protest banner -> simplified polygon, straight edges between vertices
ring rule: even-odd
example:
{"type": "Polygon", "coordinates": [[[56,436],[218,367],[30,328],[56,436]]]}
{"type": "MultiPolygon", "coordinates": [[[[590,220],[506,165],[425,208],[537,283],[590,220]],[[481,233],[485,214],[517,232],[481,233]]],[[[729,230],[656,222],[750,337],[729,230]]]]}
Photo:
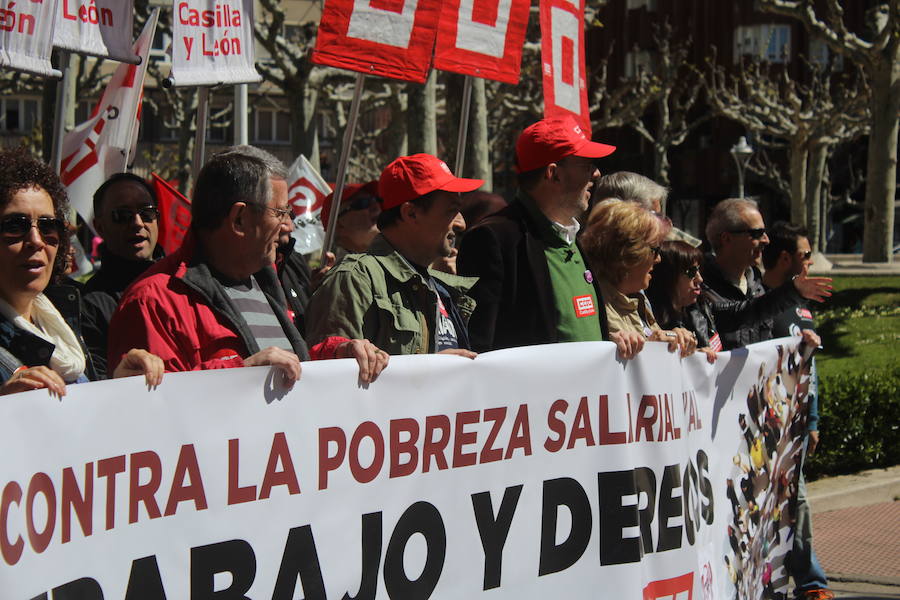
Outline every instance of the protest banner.
{"type": "Polygon", "coordinates": [[[585,132],[591,132],[590,114],[587,91],[584,49],[584,5],[582,0],[540,0],[541,53],[544,97],[544,117],[557,117],[572,116],[585,132]]]}
{"type": "Polygon", "coordinates": [[[55,13],[58,0],[47,0],[40,2],[9,2],[0,9],[0,67],[18,70],[46,77],[61,77],[61,72],[53,68],[50,61],[55,24],[55,13]]]}
{"type": "Polygon", "coordinates": [[[58,0],[53,45],[61,49],[134,64],[139,63],[141,59],[133,50],[132,30],[134,10],[133,1],[113,0],[58,0]]]}
{"type": "Polygon", "coordinates": [[[365,74],[424,83],[430,69],[441,2],[433,0],[327,0],[324,7],[311,60],[316,64],[331,66],[365,74]]]}
{"type": "Polygon", "coordinates": [[[257,83],[262,79],[255,67],[255,43],[253,29],[253,0],[173,0],[173,20],[172,69],[169,79],[172,86],[211,86],[225,84],[257,83]]]}
{"type": "Polygon", "coordinates": [[[291,391],[281,388],[279,374],[265,367],[168,374],[158,388],[148,392],[141,377],[70,386],[61,401],[42,390],[8,396],[0,406],[0,447],[7,458],[0,465],[0,582],[5,598],[26,600],[53,591],[53,597],[104,598],[398,598],[595,598],[605,588],[619,598],[771,598],[787,589],[787,577],[780,562],[791,541],[789,500],[794,491],[806,407],[807,361],[786,338],[723,354],[713,366],[700,354],[682,360],[660,343],[649,343],[634,361],[617,361],[613,344],[601,342],[528,347],[482,354],[474,360],[445,355],[397,356],[376,382],[360,387],[353,360],[305,362],[301,379],[291,391]]]}
{"type": "Polygon", "coordinates": [[[307,254],[322,248],[324,232],[321,216],[323,205],[328,195],[332,190],[327,183],[304,156],[300,155],[291,166],[288,173],[288,201],[293,214],[294,228],[291,235],[297,240],[294,249],[301,254],[307,254]]]}
{"type": "Polygon", "coordinates": [[[123,64],[118,66],[89,119],[68,133],[63,140],[60,167],[60,180],[66,187],[71,205],[88,224],[93,220],[93,193],[112,174],[126,170],[129,154],[133,150],[140,117],[148,55],[155,31],[159,10],[155,9],[145,24],[141,34],[133,45],[133,52],[142,59],[139,65],[123,64]]]}
{"type": "Polygon", "coordinates": [[[514,85],[518,84],[523,46],[530,8],[529,0],[448,0],[442,4],[435,49],[435,68],[461,74],[495,80],[514,85]]]}

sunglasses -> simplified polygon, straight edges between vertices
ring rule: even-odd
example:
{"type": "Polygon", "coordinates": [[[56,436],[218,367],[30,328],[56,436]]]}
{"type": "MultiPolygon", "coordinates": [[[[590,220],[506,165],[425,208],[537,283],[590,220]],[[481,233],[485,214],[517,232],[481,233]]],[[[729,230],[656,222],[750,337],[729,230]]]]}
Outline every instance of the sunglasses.
{"type": "Polygon", "coordinates": [[[661,248],[658,246],[651,246],[649,247],[654,257],[654,258],[659,257],[661,252],[661,248]]]}
{"type": "Polygon", "coordinates": [[[116,208],[111,210],[111,218],[114,224],[124,224],[133,222],[135,215],[139,215],[142,221],[146,223],[152,222],[156,220],[160,217],[160,211],[154,206],[149,205],[137,208],[137,209],[125,207],[116,208]]]}
{"type": "Polygon", "coordinates": [[[757,240],[762,238],[766,233],[765,228],[747,228],[749,229],[734,230],[729,233],[736,234],[740,234],[745,233],[749,235],[752,239],[757,240]]]}
{"type": "Polygon", "coordinates": [[[378,202],[376,197],[369,195],[365,195],[361,196],[358,196],[345,206],[342,206],[338,213],[339,216],[351,211],[368,209],[374,202],[378,202]]]}
{"type": "Polygon", "coordinates": [[[808,260],[810,259],[812,255],[812,251],[810,250],[811,251],[806,251],[802,253],[802,260],[808,260]]]}
{"type": "Polygon", "coordinates": [[[0,220],[0,234],[9,238],[23,238],[29,233],[32,227],[36,226],[44,241],[50,243],[57,243],[65,230],[65,224],[62,219],[54,217],[44,216],[33,219],[23,214],[9,215],[0,220]]]}
{"type": "Polygon", "coordinates": [[[700,268],[697,264],[687,268],[683,271],[686,276],[690,279],[694,279],[699,272],[700,268]]]}

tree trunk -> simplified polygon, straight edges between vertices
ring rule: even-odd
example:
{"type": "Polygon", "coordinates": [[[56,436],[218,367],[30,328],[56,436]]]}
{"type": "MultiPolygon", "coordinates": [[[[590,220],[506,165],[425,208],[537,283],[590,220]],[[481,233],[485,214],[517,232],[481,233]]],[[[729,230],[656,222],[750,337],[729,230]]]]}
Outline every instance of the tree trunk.
{"type": "Polygon", "coordinates": [[[436,85],[436,71],[432,70],[424,86],[413,83],[407,84],[409,100],[407,114],[408,148],[409,153],[425,153],[437,156],[436,111],[435,89],[436,85]]]}
{"type": "Polygon", "coordinates": [[[305,156],[316,171],[320,171],[317,109],[318,95],[318,86],[306,79],[301,90],[286,94],[291,115],[291,129],[293,158],[295,159],[301,154],[305,156]]]}
{"type": "Polygon", "coordinates": [[[820,225],[823,184],[829,149],[828,145],[820,143],[809,146],[809,159],[807,167],[806,182],[807,200],[806,198],[807,219],[805,223],[801,221],[806,227],[811,248],[814,252],[822,250],[820,235],[820,225]]]}
{"type": "Polygon", "coordinates": [[[474,77],[472,88],[472,103],[470,115],[468,137],[470,150],[467,155],[468,171],[471,177],[486,181],[480,189],[488,191],[493,191],[493,183],[492,178],[493,172],[489,149],[488,136],[487,111],[485,88],[485,79],[474,77]]]}
{"type": "Polygon", "coordinates": [[[790,179],[791,183],[790,214],[791,222],[804,225],[807,221],[807,183],[808,149],[805,139],[801,140],[795,138],[791,143],[790,152],[790,179]]]}
{"type": "Polygon", "coordinates": [[[898,123],[900,112],[900,66],[896,56],[891,60],[882,61],[875,68],[869,69],[872,90],[871,103],[872,124],[868,146],[863,249],[863,262],[891,262],[892,258],[895,201],[896,191],[898,123]]]}

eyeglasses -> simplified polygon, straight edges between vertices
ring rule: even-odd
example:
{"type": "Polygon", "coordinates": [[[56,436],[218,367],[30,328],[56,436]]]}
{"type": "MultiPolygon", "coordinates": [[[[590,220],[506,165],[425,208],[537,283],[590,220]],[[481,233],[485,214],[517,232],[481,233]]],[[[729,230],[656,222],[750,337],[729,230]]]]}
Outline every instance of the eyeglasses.
{"type": "Polygon", "coordinates": [[[160,211],[154,206],[148,205],[137,208],[123,207],[112,209],[110,213],[113,223],[118,224],[124,224],[133,222],[135,215],[138,215],[144,223],[149,223],[157,220],[160,216],[160,211]]]}
{"type": "Polygon", "coordinates": [[[654,259],[660,256],[661,250],[662,249],[658,246],[650,246],[650,249],[654,257],[654,259]]]}
{"type": "Polygon", "coordinates": [[[695,278],[701,268],[697,265],[693,265],[693,266],[687,268],[682,272],[690,279],[695,278]]]}
{"type": "Polygon", "coordinates": [[[802,260],[808,260],[810,259],[812,255],[812,251],[810,250],[802,253],[802,260]]]}
{"type": "Polygon", "coordinates": [[[293,220],[293,213],[291,209],[280,208],[259,204],[253,204],[253,205],[266,210],[270,211],[280,220],[293,220]]]}
{"type": "Polygon", "coordinates": [[[757,240],[762,238],[766,233],[765,228],[746,228],[748,229],[734,230],[729,233],[740,234],[745,233],[749,235],[752,239],[757,240]]]}
{"type": "Polygon", "coordinates": [[[44,216],[33,219],[23,214],[14,214],[0,219],[0,233],[7,238],[8,243],[19,240],[15,238],[24,238],[28,233],[35,225],[46,243],[57,244],[65,229],[65,224],[62,219],[54,217],[44,216]]]}
{"type": "Polygon", "coordinates": [[[345,206],[342,206],[338,213],[339,216],[351,211],[368,209],[374,202],[378,202],[376,197],[369,195],[365,195],[361,196],[358,196],[345,206]]]}

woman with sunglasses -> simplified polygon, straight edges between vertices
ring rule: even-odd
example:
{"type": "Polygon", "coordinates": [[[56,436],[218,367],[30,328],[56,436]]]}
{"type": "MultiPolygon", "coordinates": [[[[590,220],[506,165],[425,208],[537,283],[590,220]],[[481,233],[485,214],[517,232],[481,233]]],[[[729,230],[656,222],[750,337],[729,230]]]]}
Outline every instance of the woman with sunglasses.
{"type": "MultiPolygon", "coordinates": [[[[88,381],[93,373],[78,330],[79,297],[73,287],[50,288],[51,280],[64,273],[69,237],[66,220],[68,204],[65,190],[53,170],[43,163],[34,159],[23,149],[0,151],[0,395],[43,388],[58,396],[64,395],[66,384],[88,381]],[[50,298],[57,299],[58,307],[50,298]]],[[[143,350],[131,350],[115,373],[115,377],[144,374],[148,385],[154,386],[160,383],[163,371],[163,361],[143,350]]]]}
{"type": "Polygon", "coordinates": [[[654,268],[659,261],[659,247],[672,225],[636,203],[617,200],[607,200],[596,205],[589,216],[587,228],[582,238],[582,243],[602,292],[611,336],[616,335],[626,347],[623,357],[628,358],[641,350],[645,341],[663,341],[668,343],[670,352],[680,348],[682,356],[691,355],[696,348],[696,338],[683,327],[664,329],[658,324],[643,292],[649,286],[654,268]]]}
{"type": "Polygon", "coordinates": [[[653,308],[654,315],[663,329],[684,328],[694,334],[697,340],[697,349],[706,354],[710,364],[716,360],[716,354],[722,347],[710,309],[702,297],[702,277],[699,270],[703,259],[703,253],[698,249],[682,241],[666,241],[660,245],[660,261],[654,269],[654,274],[646,293],[653,308]]]}

